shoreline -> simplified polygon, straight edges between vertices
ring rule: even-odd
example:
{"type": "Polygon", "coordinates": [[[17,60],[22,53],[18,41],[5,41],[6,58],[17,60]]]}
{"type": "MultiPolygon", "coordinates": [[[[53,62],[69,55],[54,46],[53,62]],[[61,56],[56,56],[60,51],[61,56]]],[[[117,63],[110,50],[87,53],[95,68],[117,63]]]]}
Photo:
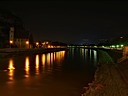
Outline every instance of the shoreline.
{"type": "Polygon", "coordinates": [[[120,65],[122,64],[118,64],[115,62],[117,58],[120,59],[118,58],[122,55],[117,53],[116,56],[113,52],[109,51],[110,52],[106,51],[105,51],[99,50],[100,54],[99,54],[100,56],[98,57],[103,57],[99,59],[99,61],[96,71],[94,75],[94,80],[90,83],[88,83],[88,86],[83,88],[84,90],[84,92],[80,95],[83,96],[127,96],[128,94],[128,87],[126,83],[125,83],[123,79],[127,80],[124,76],[121,70],[120,71],[120,67],[124,68],[126,66],[126,62],[125,65],[125,66],[120,65]]]}
{"type": "Polygon", "coordinates": [[[68,50],[68,48],[36,48],[32,49],[20,48],[22,49],[16,48],[8,48],[6,49],[0,49],[0,57],[4,57],[2,58],[6,57],[18,55],[27,55],[36,54],[40,54],[54,52],[66,50],[68,50]]]}

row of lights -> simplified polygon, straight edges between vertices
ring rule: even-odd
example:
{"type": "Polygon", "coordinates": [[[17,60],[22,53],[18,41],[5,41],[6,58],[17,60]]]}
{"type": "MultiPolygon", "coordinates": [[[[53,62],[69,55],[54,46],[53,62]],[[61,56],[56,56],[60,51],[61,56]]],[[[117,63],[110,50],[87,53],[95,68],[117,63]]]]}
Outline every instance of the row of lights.
{"type": "Polygon", "coordinates": [[[40,46],[40,43],[38,42],[35,43],[37,47],[42,46],[48,45],[47,46],[47,47],[50,46],[49,42],[45,41],[47,42],[42,42],[40,46]]]}
{"type": "MultiPolygon", "coordinates": [[[[11,43],[9,44],[13,44],[13,41],[12,40],[8,41],[11,43]]],[[[28,45],[29,43],[29,41],[24,42],[28,45]]]]}
{"type": "Polygon", "coordinates": [[[109,46],[112,48],[121,48],[125,46],[122,44],[120,45],[115,45],[109,46]]]}
{"type": "MultiPolygon", "coordinates": [[[[48,44],[50,42],[43,42],[42,45],[48,44]]],[[[39,42],[36,42],[36,45],[39,45],[39,42]]]]}

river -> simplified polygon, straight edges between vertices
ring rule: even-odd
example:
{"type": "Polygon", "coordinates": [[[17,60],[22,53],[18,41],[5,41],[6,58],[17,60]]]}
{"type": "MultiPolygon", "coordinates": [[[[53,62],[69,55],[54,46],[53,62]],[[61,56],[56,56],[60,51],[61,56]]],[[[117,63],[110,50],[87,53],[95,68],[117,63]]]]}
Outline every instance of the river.
{"type": "Polygon", "coordinates": [[[96,69],[97,60],[98,58],[97,53],[98,55],[97,51],[88,49],[76,48],[69,48],[69,50],[67,51],[51,52],[53,53],[42,54],[24,55],[14,56],[6,58],[0,58],[0,96],[80,96],[83,87],[93,80],[93,76],[96,69]]]}

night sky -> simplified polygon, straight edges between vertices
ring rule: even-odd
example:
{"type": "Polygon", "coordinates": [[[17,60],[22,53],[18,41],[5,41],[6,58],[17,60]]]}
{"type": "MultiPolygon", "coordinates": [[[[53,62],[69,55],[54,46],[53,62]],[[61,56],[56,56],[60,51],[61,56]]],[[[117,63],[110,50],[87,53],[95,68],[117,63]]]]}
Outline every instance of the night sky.
{"type": "Polygon", "coordinates": [[[22,19],[24,23],[26,29],[30,31],[34,36],[35,41],[36,40],[47,40],[64,42],[66,43],[80,41],[84,39],[96,40],[97,39],[110,39],[115,37],[122,36],[126,35],[128,32],[128,2],[124,1],[106,1],[102,2],[98,1],[85,1],[87,2],[81,1],[69,1],[62,2],[56,1],[42,1],[44,2],[38,1],[0,1],[0,5],[1,7],[9,10],[14,13],[22,19]]]}

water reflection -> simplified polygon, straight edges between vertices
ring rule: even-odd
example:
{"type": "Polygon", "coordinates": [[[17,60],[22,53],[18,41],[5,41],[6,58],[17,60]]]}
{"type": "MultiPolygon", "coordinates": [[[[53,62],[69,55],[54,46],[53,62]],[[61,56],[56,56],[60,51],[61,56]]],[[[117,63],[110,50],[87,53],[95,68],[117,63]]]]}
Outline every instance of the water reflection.
{"type": "Polygon", "coordinates": [[[43,72],[47,73],[46,72],[50,73],[54,70],[52,69],[59,68],[60,68],[61,64],[61,62],[63,62],[65,55],[65,51],[58,51],[60,52],[56,52],[44,54],[38,54],[32,57],[28,56],[24,57],[20,60],[20,64],[19,62],[16,56],[16,58],[10,58],[8,63],[7,67],[9,71],[8,72],[8,76],[9,80],[14,80],[14,74],[15,76],[16,75],[15,78],[19,77],[16,74],[19,74],[27,78],[28,78],[34,74],[34,75],[38,75],[42,73],[43,72]],[[16,71],[15,70],[15,75],[14,72],[16,66],[17,71],[16,71]],[[20,73],[16,73],[16,72],[19,72],[20,73]],[[15,65],[14,63],[15,61],[15,65]],[[25,71],[22,71],[23,70],[25,71]]]}
{"type": "Polygon", "coordinates": [[[52,54],[48,53],[46,57],[48,59],[46,61],[49,66],[50,63],[50,58],[51,60],[50,55],[52,54]]]}
{"type": "Polygon", "coordinates": [[[9,59],[9,64],[8,68],[9,70],[8,74],[9,76],[9,80],[13,80],[14,78],[13,79],[14,75],[14,68],[15,70],[14,66],[13,59],[9,59]]]}
{"type": "MultiPolygon", "coordinates": [[[[51,88],[55,94],[55,96],[61,96],[63,93],[64,95],[65,96],[77,94],[74,96],[79,96],[80,90],[81,90],[86,81],[87,83],[91,81],[91,80],[87,78],[92,78],[90,77],[91,75],[93,79],[92,73],[93,75],[93,64],[90,62],[84,62],[87,60],[86,57],[89,57],[90,52],[91,51],[87,49],[83,49],[81,50],[83,55],[80,54],[80,49],[73,49],[73,52],[71,49],[71,52],[68,51],[70,54],[64,51],[50,53],[44,54],[31,55],[27,56],[24,55],[20,56],[16,56],[9,60],[10,59],[4,59],[8,62],[5,62],[3,67],[7,69],[7,67],[9,71],[5,72],[0,72],[0,76],[1,80],[0,81],[2,86],[2,83],[4,87],[1,87],[2,91],[0,93],[4,90],[3,95],[4,93],[4,92],[8,91],[7,94],[10,92],[10,94],[8,95],[4,94],[7,96],[18,96],[18,95],[22,90],[22,92],[20,95],[24,96],[37,95],[51,96],[53,94],[48,92],[49,91],[47,90],[51,88]],[[71,54],[73,53],[74,55],[71,54]],[[10,80],[7,79],[9,78],[10,80]],[[4,83],[6,82],[7,84],[4,83]]],[[[97,59],[97,51],[93,51],[90,53],[95,55],[90,55],[94,58],[97,59]]],[[[89,60],[91,59],[89,58],[88,58],[89,60]]]]}
{"type": "Polygon", "coordinates": [[[56,54],[55,57],[56,55],[55,59],[57,63],[63,62],[61,61],[63,60],[65,55],[65,51],[62,51],[54,53],[56,54]]]}
{"type": "Polygon", "coordinates": [[[93,54],[91,49],[90,52],[90,60],[92,58],[92,54],[93,54]]]}
{"type": "Polygon", "coordinates": [[[53,63],[59,64],[57,63],[59,63],[63,60],[65,55],[65,51],[59,51],[61,52],[56,52],[44,54],[42,54],[41,60],[42,58],[41,62],[42,60],[43,71],[45,68],[45,71],[51,72],[53,68],[53,63]]]}
{"type": "Polygon", "coordinates": [[[87,61],[88,61],[88,60],[94,64],[98,63],[97,62],[97,51],[96,50],[84,49],[83,48],[79,51],[81,51],[81,54],[84,60],[87,61]]]}
{"type": "Polygon", "coordinates": [[[52,65],[54,61],[54,53],[51,53],[50,57],[50,61],[52,65]]]}
{"type": "Polygon", "coordinates": [[[26,57],[25,60],[25,70],[26,72],[25,77],[29,77],[29,70],[30,70],[29,66],[30,62],[29,61],[29,57],[26,57]]]}
{"type": "Polygon", "coordinates": [[[94,51],[94,63],[96,66],[97,62],[97,51],[94,50],[93,53],[94,51]]]}
{"type": "Polygon", "coordinates": [[[36,55],[36,56],[35,60],[36,58],[35,63],[36,63],[35,67],[36,71],[36,75],[39,75],[39,55],[36,55]]]}
{"type": "Polygon", "coordinates": [[[44,68],[46,60],[46,58],[45,54],[42,54],[42,64],[43,68],[44,68]]]}
{"type": "Polygon", "coordinates": [[[47,70],[47,71],[51,72],[52,71],[51,64],[52,64],[51,61],[51,53],[48,53],[46,56],[46,66],[45,66],[47,70]]]}
{"type": "Polygon", "coordinates": [[[74,56],[75,48],[69,48],[69,53],[67,54],[71,57],[74,56]]]}

